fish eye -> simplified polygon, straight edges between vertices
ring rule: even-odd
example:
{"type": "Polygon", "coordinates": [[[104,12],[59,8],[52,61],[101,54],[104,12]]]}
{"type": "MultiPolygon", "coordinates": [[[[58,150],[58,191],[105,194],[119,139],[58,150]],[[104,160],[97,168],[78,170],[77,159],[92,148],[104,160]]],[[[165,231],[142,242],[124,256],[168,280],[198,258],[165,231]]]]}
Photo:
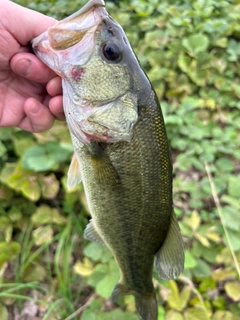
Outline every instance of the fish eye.
{"type": "Polygon", "coordinates": [[[122,53],[118,45],[114,42],[106,42],[102,47],[102,52],[105,58],[110,61],[116,61],[116,62],[120,60],[122,56],[122,53]]]}

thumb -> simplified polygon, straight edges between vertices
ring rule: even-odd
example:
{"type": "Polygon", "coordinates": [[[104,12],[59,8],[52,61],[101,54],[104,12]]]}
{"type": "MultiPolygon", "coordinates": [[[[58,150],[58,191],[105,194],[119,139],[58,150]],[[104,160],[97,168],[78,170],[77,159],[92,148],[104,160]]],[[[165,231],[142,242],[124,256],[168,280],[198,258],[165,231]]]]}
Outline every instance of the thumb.
{"type": "Polygon", "coordinates": [[[55,19],[46,16],[38,12],[28,9],[16,4],[11,1],[7,0],[1,0],[1,9],[7,18],[4,27],[12,34],[13,34],[16,39],[22,46],[26,46],[30,40],[42,33],[57,22],[55,19]],[[21,28],[18,27],[21,26],[21,28]]]}
{"type": "Polygon", "coordinates": [[[45,84],[51,80],[52,78],[56,77],[56,74],[33,54],[25,52],[21,52],[14,55],[10,62],[10,66],[13,71],[17,74],[31,81],[37,82],[40,83],[45,84]]]}

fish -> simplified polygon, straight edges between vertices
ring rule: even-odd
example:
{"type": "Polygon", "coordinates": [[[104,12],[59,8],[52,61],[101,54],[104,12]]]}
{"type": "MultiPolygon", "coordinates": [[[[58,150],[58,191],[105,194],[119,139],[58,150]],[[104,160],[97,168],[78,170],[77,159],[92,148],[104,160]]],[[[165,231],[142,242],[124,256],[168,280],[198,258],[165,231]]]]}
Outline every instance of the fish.
{"type": "Polygon", "coordinates": [[[166,280],[175,279],[184,271],[184,245],[179,226],[174,211],[172,189],[172,165],[169,144],[161,108],[155,92],[147,76],[143,70],[121,26],[108,14],[103,0],[91,0],[77,12],[57,23],[42,34],[32,40],[32,47],[35,54],[62,78],[64,112],[74,147],[74,154],[69,168],[67,185],[71,188],[82,182],[84,187],[91,218],[84,232],[84,238],[104,245],[112,251],[120,271],[120,278],[114,289],[111,298],[116,302],[120,297],[131,294],[135,299],[136,310],[142,320],[158,320],[158,305],[152,278],[154,264],[159,277],[166,280]]]}

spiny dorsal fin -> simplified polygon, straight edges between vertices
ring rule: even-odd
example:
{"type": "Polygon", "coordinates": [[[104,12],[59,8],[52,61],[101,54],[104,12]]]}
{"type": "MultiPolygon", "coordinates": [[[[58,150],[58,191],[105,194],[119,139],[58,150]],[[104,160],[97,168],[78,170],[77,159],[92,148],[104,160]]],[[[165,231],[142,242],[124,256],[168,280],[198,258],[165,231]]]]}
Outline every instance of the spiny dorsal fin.
{"type": "Polygon", "coordinates": [[[74,187],[81,182],[81,176],[79,164],[76,154],[74,152],[72,159],[68,172],[67,179],[67,185],[68,189],[70,189],[74,187]]]}
{"type": "Polygon", "coordinates": [[[166,280],[172,279],[176,279],[183,271],[184,267],[184,245],[182,237],[178,223],[175,216],[174,211],[171,218],[169,230],[164,242],[159,251],[157,252],[156,257],[155,264],[157,272],[160,278],[166,280]]]}
{"type": "Polygon", "coordinates": [[[84,231],[84,235],[85,239],[101,244],[106,245],[104,241],[101,237],[96,230],[96,229],[94,225],[93,220],[91,220],[84,231]]]}

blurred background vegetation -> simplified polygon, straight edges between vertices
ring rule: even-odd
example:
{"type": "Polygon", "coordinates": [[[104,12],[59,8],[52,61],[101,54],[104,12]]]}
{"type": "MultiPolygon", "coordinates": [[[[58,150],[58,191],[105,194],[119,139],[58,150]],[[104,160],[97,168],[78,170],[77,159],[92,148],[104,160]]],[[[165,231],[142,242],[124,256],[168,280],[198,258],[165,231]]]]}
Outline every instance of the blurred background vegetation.
{"type": "MultiPolygon", "coordinates": [[[[214,319],[235,320],[240,319],[240,165],[240,62],[240,0],[235,0],[132,0],[128,1],[106,1],[107,11],[123,26],[143,68],[147,73],[161,102],[172,151],[174,174],[174,204],[186,245],[185,273],[176,281],[160,281],[154,274],[154,284],[157,290],[159,305],[159,320],[177,320],[214,319]]],[[[66,187],[66,175],[72,154],[72,147],[65,123],[57,122],[49,132],[38,134],[31,134],[15,128],[0,128],[0,319],[26,319],[137,320],[132,297],[125,297],[117,307],[109,301],[110,294],[120,275],[110,252],[103,246],[83,240],[83,231],[89,218],[83,190],[81,184],[69,192],[66,187]]],[[[19,4],[60,19],[78,10],[86,1],[77,0],[17,0],[19,4]]]]}

